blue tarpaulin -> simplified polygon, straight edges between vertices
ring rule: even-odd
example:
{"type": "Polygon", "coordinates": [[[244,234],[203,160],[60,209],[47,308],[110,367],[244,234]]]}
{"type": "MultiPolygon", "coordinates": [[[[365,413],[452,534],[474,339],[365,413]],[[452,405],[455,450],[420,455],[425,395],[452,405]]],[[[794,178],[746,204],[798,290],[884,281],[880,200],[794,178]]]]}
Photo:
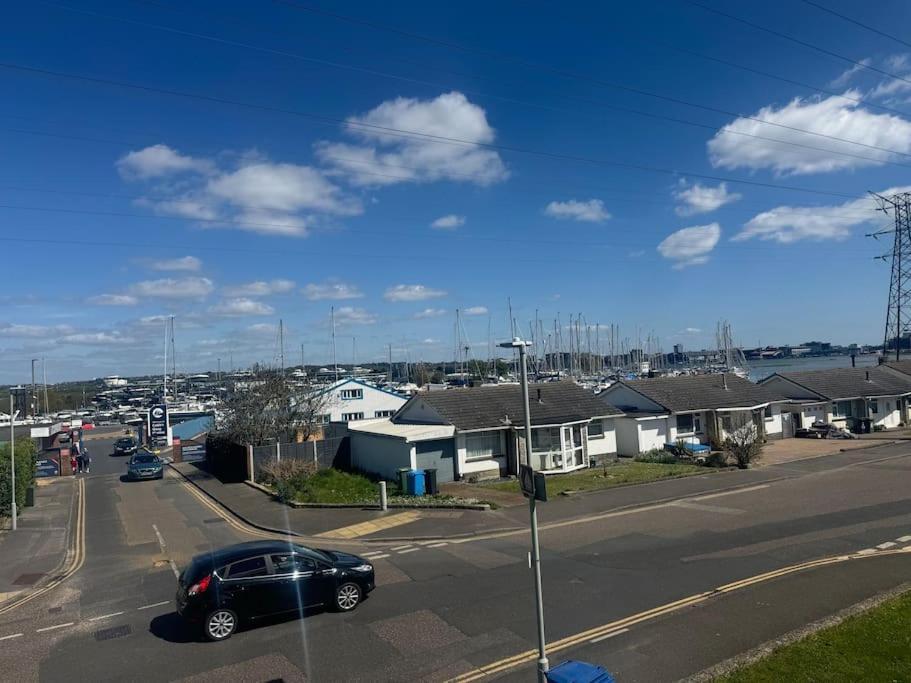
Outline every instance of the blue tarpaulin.
{"type": "Polygon", "coordinates": [[[614,679],[606,670],[599,666],[574,660],[568,660],[551,669],[546,675],[547,683],[614,683],[614,679]]]}

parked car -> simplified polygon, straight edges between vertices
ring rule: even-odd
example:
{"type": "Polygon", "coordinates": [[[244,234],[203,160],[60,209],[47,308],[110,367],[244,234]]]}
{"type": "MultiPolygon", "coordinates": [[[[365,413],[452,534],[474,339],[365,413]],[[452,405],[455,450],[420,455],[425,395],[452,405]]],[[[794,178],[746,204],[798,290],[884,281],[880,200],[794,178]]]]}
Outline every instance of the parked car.
{"type": "Polygon", "coordinates": [[[338,551],[314,549],[284,541],[251,541],[196,556],[179,576],[176,602],[178,614],[190,623],[201,625],[203,634],[208,640],[217,641],[229,638],[236,630],[240,622],[283,613],[296,613],[300,616],[306,608],[321,606],[344,612],[354,610],[375,586],[374,568],[367,559],[338,551]]]}
{"type": "Polygon", "coordinates": [[[121,437],[115,443],[113,453],[115,456],[126,455],[132,455],[136,453],[138,448],[138,443],[133,437],[121,437]]]}
{"type": "Polygon", "coordinates": [[[128,463],[127,478],[131,480],[154,479],[163,479],[163,463],[157,455],[147,451],[140,451],[133,455],[128,463]]]}

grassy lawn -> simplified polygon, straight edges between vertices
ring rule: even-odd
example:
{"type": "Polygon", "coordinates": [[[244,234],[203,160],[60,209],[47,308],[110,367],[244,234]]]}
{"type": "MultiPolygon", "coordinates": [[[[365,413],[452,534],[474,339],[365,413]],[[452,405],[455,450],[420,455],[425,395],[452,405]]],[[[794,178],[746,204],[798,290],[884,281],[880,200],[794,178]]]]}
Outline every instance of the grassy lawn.
{"type": "MultiPolygon", "coordinates": [[[[603,469],[599,467],[592,468],[573,473],[547,476],[547,491],[549,496],[558,494],[564,491],[581,491],[605,489],[623,485],[648,482],[698,474],[704,474],[710,470],[704,467],[686,464],[661,464],[634,461],[611,465],[603,469]]],[[[505,491],[520,492],[518,480],[488,484],[492,488],[505,491]]]]}
{"type": "Polygon", "coordinates": [[[846,681],[911,681],[911,593],[906,593],[862,614],[850,618],[838,625],[821,631],[803,640],[779,649],[763,660],[720,679],[726,683],[749,683],[846,681]]]}

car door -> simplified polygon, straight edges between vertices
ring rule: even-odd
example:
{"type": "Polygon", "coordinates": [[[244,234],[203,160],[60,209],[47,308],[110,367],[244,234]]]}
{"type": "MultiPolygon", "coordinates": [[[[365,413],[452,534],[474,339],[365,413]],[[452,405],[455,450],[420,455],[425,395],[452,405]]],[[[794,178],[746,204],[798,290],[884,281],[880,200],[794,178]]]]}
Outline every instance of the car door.
{"type": "Polygon", "coordinates": [[[272,613],[271,605],[275,602],[272,594],[276,588],[275,579],[271,573],[265,556],[253,556],[236,561],[228,566],[226,576],[222,583],[222,590],[224,606],[231,608],[242,617],[257,617],[272,613]]]}
{"type": "Polygon", "coordinates": [[[275,594],[277,600],[276,611],[289,611],[302,610],[325,602],[326,586],[331,576],[325,573],[315,560],[293,552],[270,555],[270,560],[274,571],[279,580],[279,589],[275,594]]]}

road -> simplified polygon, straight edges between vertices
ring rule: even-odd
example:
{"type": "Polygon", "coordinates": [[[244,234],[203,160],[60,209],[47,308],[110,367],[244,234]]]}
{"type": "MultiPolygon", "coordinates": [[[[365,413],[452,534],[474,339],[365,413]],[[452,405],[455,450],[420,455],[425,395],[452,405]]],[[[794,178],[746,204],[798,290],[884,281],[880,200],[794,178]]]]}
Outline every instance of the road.
{"type": "MultiPolygon", "coordinates": [[[[344,548],[373,555],[379,588],[353,614],[315,613],[243,630],[226,643],[201,643],[174,615],[175,570],[195,554],[262,535],[220,514],[172,472],[163,481],[122,482],[126,459],[109,457],[111,441],[94,441],[92,474],[85,476],[85,557],[80,570],[53,590],[0,617],[0,666],[9,680],[287,680],[479,680],[498,676],[506,680],[533,680],[534,616],[525,533],[508,533],[442,544],[349,545],[344,548]]],[[[904,444],[856,452],[835,460],[794,463],[781,470],[798,476],[720,494],[711,494],[549,528],[542,533],[545,605],[552,663],[576,657],[604,665],[622,681],[674,681],[907,580],[911,555],[900,549],[911,544],[911,446],[904,444]],[[843,559],[751,582],[749,578],[826,557],[843,559]],[[745,581],[718,595],[717,587],[745,581]]]]}

